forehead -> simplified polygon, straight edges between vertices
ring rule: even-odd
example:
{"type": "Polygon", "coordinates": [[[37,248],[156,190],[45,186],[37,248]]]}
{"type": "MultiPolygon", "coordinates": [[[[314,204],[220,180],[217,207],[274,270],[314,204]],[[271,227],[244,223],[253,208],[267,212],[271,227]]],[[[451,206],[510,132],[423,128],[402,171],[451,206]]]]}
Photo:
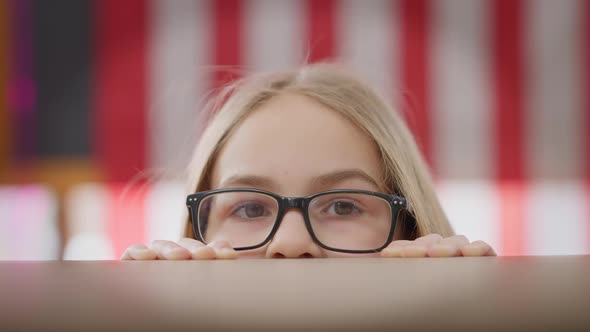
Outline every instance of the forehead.
{"type": "Polygon", "coordinates": [[[303,195],[310,181],[315,177],[337,170],[354,169],[363,171],[379,183],[382,179],[380,158],[375,145],[363,131],[341,115],[307,97],[291,94],[284,94],[274,98],[249,114],[234,131],[218,155],[212,170],[211,183],[212,188],[219,188],[227,178],[242,174],[260,176],[271,178],[280,188],[275,188],[285,194],[303,195]]]}

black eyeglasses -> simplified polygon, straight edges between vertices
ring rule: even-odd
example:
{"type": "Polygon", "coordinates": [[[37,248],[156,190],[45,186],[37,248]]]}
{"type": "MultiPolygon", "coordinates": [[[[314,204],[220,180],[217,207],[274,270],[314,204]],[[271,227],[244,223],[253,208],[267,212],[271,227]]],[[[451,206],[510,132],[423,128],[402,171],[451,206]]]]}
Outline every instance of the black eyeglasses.
{"type": "Polygon", "coordinates": [[[186,202],[196,238],[205,244],[217,240],[225,240],[230,242],[236,250],[249,250],[259,248],[265,245],[271,240],[281,224],[284,215],[288,209],[298,209],[302,212],[306,227],[314,242],[324,249],[346,253],[371,253],[380,251],[392,242],[397,219],[401,211],[407,208],[407,202],[404,197],[362,190],[334,190],[317,193],[306,197],[284,197],[268,191],[246,188],[232,188],[199,192],[188,196],[186,202]]]}

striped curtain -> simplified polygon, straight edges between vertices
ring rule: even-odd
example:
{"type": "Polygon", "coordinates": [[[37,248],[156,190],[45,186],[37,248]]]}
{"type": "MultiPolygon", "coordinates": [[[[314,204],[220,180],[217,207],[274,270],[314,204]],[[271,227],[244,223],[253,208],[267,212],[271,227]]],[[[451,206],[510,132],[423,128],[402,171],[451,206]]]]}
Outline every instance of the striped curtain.
{"type": "Polygon", "coordinates": [[[0,174],[19,168],[21,164],[72,156],[92,161],[108,183],[126,182],[142,170],[171,169],[186,162],[198,133],[198,110],[209,91],[247,72],[293,67],[308,62],[336,60],[347,64],[375,85],[404,114],[435,176],[443,203],[458,232],[465,229],[494,243],[502,254],[590,252],[590,126],[590,2],[583,0],[379,0],[367,1],[345,0],[124,0],[8,0],[0,1],[0,174]]]}

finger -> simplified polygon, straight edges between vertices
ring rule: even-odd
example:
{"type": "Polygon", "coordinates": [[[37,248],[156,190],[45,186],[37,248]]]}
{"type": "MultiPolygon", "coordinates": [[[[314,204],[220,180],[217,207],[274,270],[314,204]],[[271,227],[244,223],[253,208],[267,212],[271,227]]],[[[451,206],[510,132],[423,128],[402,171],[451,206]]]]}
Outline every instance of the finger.
{"type": "Polygon", "coordinates": [[[463,235],[456,235],[449,237],[445,238],[430,247],[427,252],[427,257],[452,257],[463,256],[460,248],[468,244],[469,244],[469,240],[463,235]]]}
{"type": "Polygon", "coordinates": [[[453,257],[462,256],[461,247],[455,243],[449,242],[451,243],[439,243],[434,245],[427,250],[427,257],[453,257]]]}
{"type": "Polygon", "coordinates": [[[194,239],[190,238],[184,238],[179,240],[178,244],[187,249],[191,253],[192,259],[197,260],[211,260],[216,258],[216,254],[215,250],[211,247],[207,246],[203,243],[194,239]]]}
{"type": "Polygon", "coordinates": [[[407,245],[402,248],[401,257],[413,258],[426,257],[429,249],[434,245],[441,241],[443,237],[438,234],[429,234],[415,240],[411,243],[407,245]]]}
{"type": "Polygon", "coordinates": [[[438,243],[441,244],[453,244],[461,247],[470,243],[466,236],[462,235],[455,235],[443,239],[438,243]]]}
{"type": "Polygon", "coordinates": [[[470,257],[479,256],[496,256],[496,252],[494,250],[490,245],[483,241],[475,241],[471,243],[464,246],[460,248],[463,256],[472,256],[470,257]]]}
{"type": "Polygon", "coordinates": [[[392,244],[382,251],[381,254],[384,257],[426,257],[428,249],[433,245],[437,243],[443,239],[439,234],[429,234],[412,241],[404,240],[400,240],[392,242],[392,244]]]}
{"type": "Polygon", "coordinates": [[[414,244],[423,245],[429,247],[443,240],[442,236],[438,234],[429,234],[421,237],[414,240],[414,244]]]}
{"type": "Polygon", "coordinates": [[[391,243],[388,247],[402,247],[410,244],[414,242],[410,240],[397,240],[392,242],[391,243]]]}
{"type": "Polygon", "coordinates": [[[396,240],[398,241],[394,241],[380,252],[382,257],[391,258],[395,258],[402,257],[402,247],[403,247],[412,243],[412,241],[406,240],[396,240]]]}
{"type": "Polygon", "coordinates": [[[406,258],[417,258],[426,257],[427,255],[428,247],[424,245],[418,243],[414,243],[408,245],[401,248],[401,257],[406,258]]]}
{"type": "Polygon", "coordinates": [[[218,259],[234,259],[238,257],[238,253],[233,248],[229,242],[227,241],[219,240],[221,241],[215,241],[211,243],[210,242],[207,246],[211,247],[215,252],[217,260],[218,259]]]}
{"type": "Polygon", "coordinates": [[[191,253],[185,248],[172,241],[160,240],[156,240],[151,243],[150,249],[154,250],[157,254],[159,259],[172,260],[184,260],[191,259],[192,257],[191,253]]]}
{"type": "Polygon", "coordinates": [[[121,258],[121,260],[152,260],[157,259],[157,253],[149,248],[143,244],[134,244],[126,249],[121,258]]]}
{"type": "Polygon", "coordinates": [[[129,255],[129,248],[127,248],[124,252],[120,258],[120,260],[130,260],[134,259],[129,255]]]}

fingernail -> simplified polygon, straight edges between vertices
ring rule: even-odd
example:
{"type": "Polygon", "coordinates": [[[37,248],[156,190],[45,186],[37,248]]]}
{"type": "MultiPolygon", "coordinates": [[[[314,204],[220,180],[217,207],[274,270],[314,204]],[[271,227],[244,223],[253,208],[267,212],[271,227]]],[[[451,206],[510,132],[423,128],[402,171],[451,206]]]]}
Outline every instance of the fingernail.
{"type": "Polygon", "coordinates": [[[163,251],[165,258],[170,260],[181,259],[185,259],[189,258],[189,256],[188,251],[184,250],[183,248],[175,247],[168,247],[163,249],[163,251]]]}
{"type": "Polygon", "coordinates": [[[130,252],[136,254],[144,254],[148,252],[149,252],[149,250],[144,248],[129,248],[130,252]]]}
{"type": "Polygon", "coordinates": [[[202,246],[195,249],[195,250],[191,252],[192,256],[193,259],[198,260],[204,260],[215,259],[216,255],[216,253],[215,249],[207,246],[202,246]]]}
{"type": "Polygon", "coordinates": [[[428,255],[431,257],[450,257],[459,256],[459,250],[460,249],[455,246],[443,244],[439,244],[431,247],[429,251],[428,250],[428,255]]]}
{"type": "Polygon", "coordinates": [[[231,245],[226,241],[220,240],[218,241],[214,241],[208,244],[208,246],[219,249],[226,248],[231,248],[231,245]]]}
{"type": "Polygon", "coordinates": [[[464,256],[481,256],[484,254],[485,246],[476,244],[469,244],[471,245],[464,246],[461,250],[464,256]]]}
{"type": "Polygon", "coordinates": [[[401,257],[402,255],[402,247],[389,247],[382,250],[382,256],[387,257],[401,257]]]}
{"type": "Polygon", "coordinates": [[[237,257],[237,252],[234,250],[230,248],[223,248],[219,250],[217,254],[217,258],[222,259],[232,259],[237,257]]]}
{"type": "Polygon", "coordinates": [[[146,259],[155,258],[152,256],[155,256],[153,252],[151,250],[143,248],[130,248],[129,251],[130,256],[134,258],[135,259],[146,259]]]}
{"type": "Polygon", "coordinates": [[[402,257],[413,258],[425,257],[426,255],[426,248],[418,246],[404,246],[402,250],[402,257]]]}

